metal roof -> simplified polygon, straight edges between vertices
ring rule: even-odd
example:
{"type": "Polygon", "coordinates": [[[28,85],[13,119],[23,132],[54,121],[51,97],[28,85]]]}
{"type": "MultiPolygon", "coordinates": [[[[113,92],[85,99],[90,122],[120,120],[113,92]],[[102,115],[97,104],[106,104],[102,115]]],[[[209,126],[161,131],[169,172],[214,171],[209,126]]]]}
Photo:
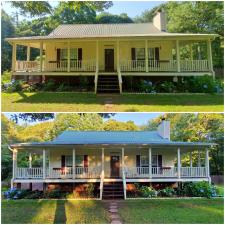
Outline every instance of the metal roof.
{"type": "Polygon", "coordinates": [[[161,31],[155,27],[152,23],[128,23],[124,24],[74,24],[60,25],[47,36],[34,36],[30,37],[10,38],[5,39],[9,41],[20,40],[36,40],[55,39],[86,38],[102,38],[125,37],[167,37],[165,36],[172,37],[182,36],[187,37],[205,37],[203,38],[209,37],[213,38],[218,35],[212,34],[201,34],[179,33],[170,33],[161,31]]]}
{"type": "Polygon", "coordinates": [[[176,146],[178,145],[183,146],[208,146],[213,145],[212,143],[198,142],[176,142],[163,138],[155,131],[64,131],[52,141],[44,142],[23,143],[17,144],[13,144],[10,146],[14,147],[47,146],[75,145],[101,145],[108,144],[117,145],[132,144],[130,145],[139,144],[153,145],[176,146]]]}

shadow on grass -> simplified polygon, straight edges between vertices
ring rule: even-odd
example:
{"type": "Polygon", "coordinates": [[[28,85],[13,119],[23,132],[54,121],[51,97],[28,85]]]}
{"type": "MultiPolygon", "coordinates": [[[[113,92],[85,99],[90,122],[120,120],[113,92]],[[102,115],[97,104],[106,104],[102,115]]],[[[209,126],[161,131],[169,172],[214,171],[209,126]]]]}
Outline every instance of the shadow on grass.
{"type": "MultiPolygon", "coordinates": [[[[14,103],[31,103],[33,104],[38,103],[49,104],[53,103],[62,104],[99,104],[104,105],[106,99],[110,97],[113,104],[122,105],[156,105],[179,105],[186,106],[184,105],[190,106],[195,105],[199,106],[210,105],[216,106],[217,105],[223,105],[224,98],[223,95],[203,94],[170,94],[150,95],[142,94],[138,94],[108,95],[96,95],[93,93],[73,93],[69,92],[67,93],[41,92],[37,92],[30,95],[25,93],[20,92],[19,94],[22,99],[16,100],[15,99],[14,103]]],[[[136,111],[131,109],[130,111],[136,111]]]]}
{"type": "Polygon", "coordinates": [[[57,200],[56,207],[54,222],[54,224],[65,224],[67,220],[66,215],[66,211],[65,207],[66,201],[62,200],[57,200]]]}

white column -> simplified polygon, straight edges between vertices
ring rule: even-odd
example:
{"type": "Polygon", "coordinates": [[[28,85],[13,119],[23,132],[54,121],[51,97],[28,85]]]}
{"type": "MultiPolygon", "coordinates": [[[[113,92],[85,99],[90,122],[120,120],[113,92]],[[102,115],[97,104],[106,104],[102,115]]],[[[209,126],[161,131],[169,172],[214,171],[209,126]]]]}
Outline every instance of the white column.
{"type": "Polygon", "coordinates": [[[72,169],[73,171],[72,170],[73,178],[74,180],[76,177],[76,151],[77,150],[73,149],[73,154],[72,158],[73,164],[72,169]]]}
{"type": "Polygon", "coordinates": [[[43,42],[40,42],[40,70],[42,73],[43,61],[43,42]]]}
{"type": "Polygon", "coordinates": [[[117,72],[120,72],[120,51],[119,40],[117,40],[117,72]]]}
{"type": "Polygon", "coordinates": [[[46,151],[44,148],[43,153],[43,179],[47,178],[46,177],[46,151]]]}
{"type": "Polygon", "coordinates": [[[125,164],[124,161],[124,148],[122,148],[122,170],[124,171],[125,164]]]}
{"type": "Polygon", "coordinates": [[[17,47],[16,43],[13,43],[12,46],[13,47],[12,50],[12,72],[14,72],[16,68],[16,55],[17,47]]]}
{"type": "Polygon", "coordinates": [[[104,177],[104,148],[102,148],[102,174],[104,177]]]}
{"type": "Polygon", "coordinates": [[[181,176],[181,161],[180,152],[180,148],[178,148],[177,151],[177,164],[178,178],[182,177],[181,176]]]}
{"type": "Polygon", "coordinates": [[[70,72],[70,43],[68,40],[67,45],[67,72],[70,72]]]}
{"type": "Polygon", "coordinates": [[[209,151],[210,150],[206,149],[205,162],[206,171],[206,175],[209,179],[210,178],[210,174],[209,161],[209,151]]]}
{"type": "Polygon", "coordinates": [[[148,40],[145,40],[145,64],[146,72],[149,72],[148,59],[148,40]]]}
{"type": "Polygon", "coordinates": [[[212,71],[213,71],[213,66],[212,55],[211,42],[209,39],[207,42],[207,54],[208,60],[209,70],[212,71]]]}
{"type": "Polygon", "coordinates": [[[152,151],[150,147],[149,149],[149,177],[151,180],[152,176],[152,151]]]}
{"type": "Polygon", "coordinates": [[[201,167],[201,155],[199,150],[198,153],[198,167],[201,167]]]}
{"type": "Polygon", "coordinates": [[[178,72],[182,71],[180,69],[180,51],[179,44],[179,40],[176,40],[176,52],[177,66],[177,72],[178,72]]]}
{"type": "Polygon", "coordinates": [[[30,46],[27,46],[27,61],[30,61],[30,46]]]}
{"type": "Polygon", "coordinates": [[[193,56],[192,43],[190,43],[190,59],[193,60],[193,56]]]}
{"type": "Polygon", "coordinates": [[[100,72],[99,71],[99,41],[96,41],[96,73],[100,72]]]}
{"type": "Polygon", "coordinates": [[[13,149],[13,178],[14,180],[17,176],[17,150],[15,149],[13,149]]]}
{"type": "Polygon", "coordinates": [[[32,168],[32,153],[29,153],[29,168],[32,168]]]}
{"type": "Polygon", "coordinates": [[[193,167],[192,156],[192,152],[190,152],[190,167],[192,168],[193,167]]]}

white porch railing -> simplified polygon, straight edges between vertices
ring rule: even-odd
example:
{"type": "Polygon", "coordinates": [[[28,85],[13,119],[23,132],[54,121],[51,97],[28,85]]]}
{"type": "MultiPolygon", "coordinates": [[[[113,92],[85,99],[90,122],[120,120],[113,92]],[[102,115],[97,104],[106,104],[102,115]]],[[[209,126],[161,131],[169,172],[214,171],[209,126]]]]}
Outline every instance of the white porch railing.
{"type": "Polygon", "coordinates": [[[180,67],[181,71],[209,71],[209,69],[208,60],[181,60],[180,63],[180,67]]]}
{"type": "Polygon", "coordinates": [[[41,168],[17,168],[16,174],[16,178],[20,178],[24,179],[25,177],[25,179],[34,178],[42,178],[43,176],[43,168],[39,167],[41,168]]]}
{"type": "Polygon", "coordinates": [[[165,72],[176,71],[177,69],[177,64],[175,60],[162,60],[158,61],[154,60],[151,60],[147,63],[149,63],[148,68],[149,71],[154,71],[152,72],[157,71],[155,72],[159,71],[163,71],[165,72]]]}
{"type": "Polygon", "coordinates": [[[125,167],[124,169],[125,177],[128,178],[148,178],[149,176],[149,168],[147,167],[125,167]]]}
{"type": "Polygon", "coordinates": [[[206,177],[206,168],[204,167],[181,167],[181,177],[206,177]]]}
{"type": "Polygon", "coordinates": [[[15,67],[15,71],[20,72],[35,72],[40,71],[40,63],[37,61],[16,61],[15,67]]]}
{"type": "Polygon", "coordinates": [[[121,60],[120,65],[120,71],[122,72],[129,71],[134,72],[132,71],[137,72],[144,72],[146,70],[145,67],[145,60],[121,60]]]}
{"type": "Polygon", "coordinates": [[[153,179],[155,177],[176,177],[177,175],[177,168],[175,167],[166,168],[164,167],[165,168],[157,167],[152,167],[152,175],[153,179]]]}

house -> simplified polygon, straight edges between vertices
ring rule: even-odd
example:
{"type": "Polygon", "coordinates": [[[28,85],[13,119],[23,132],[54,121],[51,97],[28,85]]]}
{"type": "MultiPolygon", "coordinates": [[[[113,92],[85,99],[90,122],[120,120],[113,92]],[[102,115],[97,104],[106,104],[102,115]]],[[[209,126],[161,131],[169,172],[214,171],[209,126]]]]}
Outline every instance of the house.
{"type": "Polygon", "coordinates": [[[10,148],[13,152],[13,173],[12,184],[23,189],[30,188],[43,190],[51,187],[63,185],[72,185],[92,183],[98,186],[100,199],[110,197],[112,192],[118,196],[126,198],[126,193],[127,185],[132,183],[165,184],[174,184],[193,181],[206,181],[210,182],[209,161],[208,152],[213,143],[191,142],[176,142],[170,140],[170,122],[163,120],[156,131],[125,131],[121,132],[91,131],[65,131],[52,141],[44,142],[12,144],[10,148]],[[17,159],[17,154],[24,152],[29,153],[29,165],[27,168],[18,166],[17,159]],[[38,167],[32,165],[32,158],[38,154],[42,156],[42,166],[38,167]],[[192,153],[198,151],[198,164],[192,163],[192,153]],[[182,157],[188,157],[190,163],[182,165],[182,157]],[[116,184],[120,186],[119,193],[116,192],[118,187],[116,184]]]}
{"type": "Polygon", "coordinates": [[[5,39],[13,46],[12,61],[12,74],[14,78],[24,77],[28,80],[38,78],[41,83],[52,78],[60,83],[64,82],[79,83],[82,77],[85,77],[95,92],[112,92],[119,91],[121,94],[124,84],[126,87],[127,77],[133,77],[157,79],[171,79],[176,83],[179,77],[209,75],[214,76],[212,57],[211,42],[218,35],[210,34],[170,33],[166,32],[166,17],[165,12],[159,10],[153,19],[153,23],[107,24],[82,24],[60,25],[47,36],[40,36],[9,38],[5,39]],[[27,58],[23,61],[17,60],[17,46],[27,46],[27,58]],[[31,60],[30,53],[33,48],[40,50],[40,56],[38,60],[31,60]]]}

